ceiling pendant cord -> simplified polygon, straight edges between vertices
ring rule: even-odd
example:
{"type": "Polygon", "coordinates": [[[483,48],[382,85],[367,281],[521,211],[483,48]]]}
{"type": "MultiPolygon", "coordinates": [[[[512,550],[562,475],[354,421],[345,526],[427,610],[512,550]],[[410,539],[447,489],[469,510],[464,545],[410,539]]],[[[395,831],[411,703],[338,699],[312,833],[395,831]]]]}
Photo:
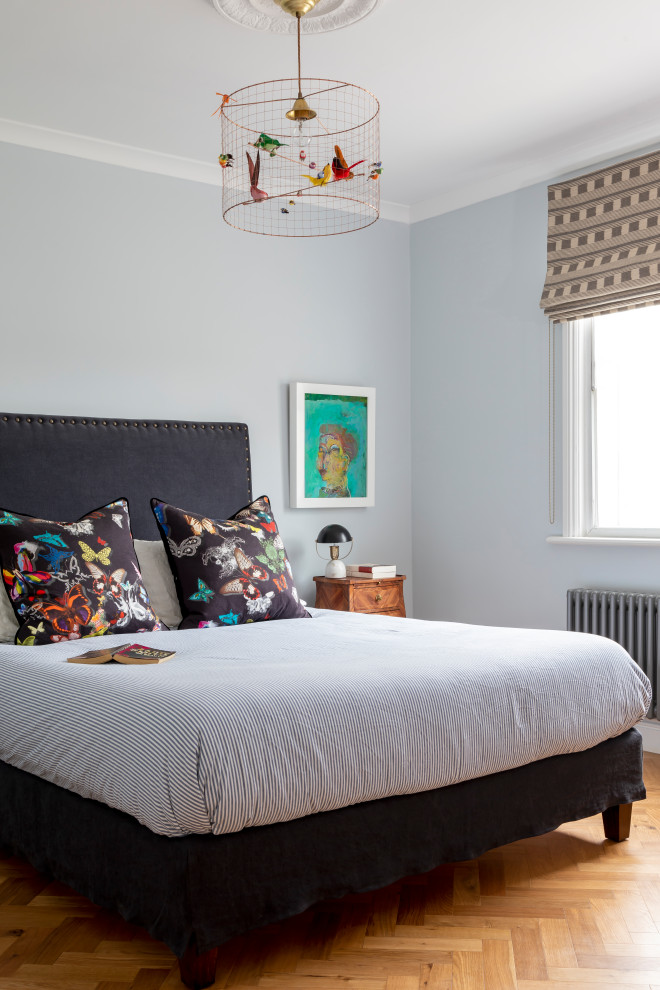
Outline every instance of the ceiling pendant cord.
{"type": "Polygon", "coordinates": [[[555,324],[550,317],[548,323],[548,503],[549,521],[551,525],[555,523],[556,510],[556,391],[555,324]]]}

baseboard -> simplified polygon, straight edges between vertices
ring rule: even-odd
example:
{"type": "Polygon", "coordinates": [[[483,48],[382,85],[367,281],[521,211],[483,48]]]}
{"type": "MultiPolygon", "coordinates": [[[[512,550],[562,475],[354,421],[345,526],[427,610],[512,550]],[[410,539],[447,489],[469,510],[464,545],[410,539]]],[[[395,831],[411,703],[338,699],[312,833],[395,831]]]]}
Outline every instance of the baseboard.
{"type": "Polygon", "coordinates": [[[635,726],[642,735],[644,751],[654,753],[660,753],[660,721],[644,719],[635,726]]]}

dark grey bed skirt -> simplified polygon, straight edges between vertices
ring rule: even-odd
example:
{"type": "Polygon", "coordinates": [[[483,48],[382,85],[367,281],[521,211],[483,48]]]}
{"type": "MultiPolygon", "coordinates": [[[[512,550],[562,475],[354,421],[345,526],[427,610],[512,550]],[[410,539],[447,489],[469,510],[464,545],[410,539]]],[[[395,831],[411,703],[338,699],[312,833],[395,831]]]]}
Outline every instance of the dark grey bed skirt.
{"type": "Polygon", "coordinates": [[[147,930],[180,957],[194,938],[201,953],[245,931],[294,915],[320,900],[384,886],[403,876],[425,872],[441,863],[471,859],[491,848],[554,829],[562,823],[587,817],[613,806],[645,798],[642,774],[642,742],[639,733],[633,729],[586,752],[555,757],[437,790],[365,803],[288,822],[255,828],[228,835],[169,838],[156,835],[128,815],[75,794],[0,762],[0,841],[42,871],[147,930]]]}

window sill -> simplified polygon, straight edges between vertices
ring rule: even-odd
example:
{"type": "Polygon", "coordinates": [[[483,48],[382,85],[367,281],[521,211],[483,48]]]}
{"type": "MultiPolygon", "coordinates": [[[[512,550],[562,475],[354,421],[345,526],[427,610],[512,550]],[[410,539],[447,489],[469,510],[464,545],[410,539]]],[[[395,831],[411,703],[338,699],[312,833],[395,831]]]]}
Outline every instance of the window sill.
{"type": "Polygon", "coordinates": [[[576,537],[550,536],[546,538],[546,542],[554,544],[578,546],[651,546],[660,547],[660,538],[628,537],[603,537],[599,536],[595,537],[586,536],[576,537]]]}

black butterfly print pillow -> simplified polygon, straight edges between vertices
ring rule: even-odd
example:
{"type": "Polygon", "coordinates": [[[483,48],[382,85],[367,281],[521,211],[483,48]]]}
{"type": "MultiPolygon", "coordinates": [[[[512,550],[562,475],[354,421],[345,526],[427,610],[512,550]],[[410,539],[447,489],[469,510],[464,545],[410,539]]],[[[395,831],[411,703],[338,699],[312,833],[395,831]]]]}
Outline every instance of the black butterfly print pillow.
{"type": "Polygon", "coordinates": [[[275,619],[310,617],[299,601],[290,564],[267,497],[263,496],[234,514],[230,519],[215,520],[188,512],[153,498],[151,503],[168,556],[184,618],[179,628],[211,627],[275,619]]]}
{"type": "Polygon", "coordinates": [[[2,565],[4,587],[20,624],[15,640],[18,645],[37,645],[116,633],[133,633],[167,629],[152,609],[142,581],[132,539],[127,500],[121,499],[98,509],[71,523],[49,521],[0,509],[0,558],[2,565]]]}

